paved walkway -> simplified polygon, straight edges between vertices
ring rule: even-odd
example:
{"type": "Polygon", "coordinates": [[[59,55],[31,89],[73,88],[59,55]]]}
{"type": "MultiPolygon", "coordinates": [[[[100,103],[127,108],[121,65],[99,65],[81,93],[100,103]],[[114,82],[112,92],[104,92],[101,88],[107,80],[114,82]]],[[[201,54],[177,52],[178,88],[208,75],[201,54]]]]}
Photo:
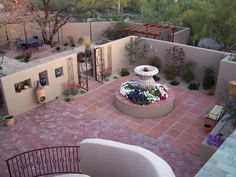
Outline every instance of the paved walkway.
{"type": "Polygon", "coordinates": [[[133,144],[149,149],[167,161],[173,169],[177,177],[193,177],[203,165],[203,161],[199,158],[200,145],[207,134],[203,131],[204,116],[217,102],[215,97],[205,95],[197,91],[192,91],[179,87],[172,87],[176,96],[176,102],[175,109],[168,115],[164,117],[148,119],[140,119],[131,117],[123,114],[117,110],[114,105],[114,93],[119,87],[120,83],[126,80],[132,79],[132,77],[124,77],[98,87],[100,84],[93,84],[89,85],[98,88],[92,90],[76,99],[69,104],[61,100],[55,100],[48,103],[44,106],[41,106],[16,117],[16,121],[14,126],[10,128],[0,128],[0,155],[0,176],[6,176],[7,170],[4,160],[16,154],[33,149],[50,146],[67,145],[78,145],[81,140],[85,138],[96,138],[96,137],[114,140],[126,143],[133,144]]]}

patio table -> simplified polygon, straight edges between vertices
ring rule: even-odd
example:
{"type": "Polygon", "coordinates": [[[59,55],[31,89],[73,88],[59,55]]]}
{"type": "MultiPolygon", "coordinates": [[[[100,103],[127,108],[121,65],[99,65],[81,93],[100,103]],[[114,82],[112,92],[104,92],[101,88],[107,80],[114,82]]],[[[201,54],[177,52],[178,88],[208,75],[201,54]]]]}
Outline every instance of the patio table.
{"type": "Polygon", "coordinates": [[[31,47],[35,48],[33,47],[38,47],[39,43],[39,40],[34,38],[30,39],[24,40],[19,41],[19,46],[22,48],[26,49],[31,47]]]}

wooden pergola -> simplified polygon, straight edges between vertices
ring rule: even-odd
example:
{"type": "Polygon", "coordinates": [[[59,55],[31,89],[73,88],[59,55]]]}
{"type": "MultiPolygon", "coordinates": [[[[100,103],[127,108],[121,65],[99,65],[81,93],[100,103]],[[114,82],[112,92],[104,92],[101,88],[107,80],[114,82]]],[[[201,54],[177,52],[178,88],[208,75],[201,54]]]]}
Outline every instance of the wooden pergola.
{"type": "Polygon", "coordinates": [[[157,24],[144,24],[140,25],[135,25],[127,27],[125,30],[127,32],[135,33],[145,35],[147,37],[151,36],[155,39],[158,39],[165,40],[173,42],[174,40],[174,34],[177,30],[177,27],[175,26],[169,26],[157,24]]]}

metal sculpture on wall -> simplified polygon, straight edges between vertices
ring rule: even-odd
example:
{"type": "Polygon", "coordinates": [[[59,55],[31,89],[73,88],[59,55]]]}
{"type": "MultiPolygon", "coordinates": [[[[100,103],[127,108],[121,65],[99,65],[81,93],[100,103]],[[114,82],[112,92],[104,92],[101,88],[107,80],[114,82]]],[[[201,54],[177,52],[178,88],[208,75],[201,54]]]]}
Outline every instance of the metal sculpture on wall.
{"type": "Polygon", "coordinates": [[[79,85],[79,87],[84,89],[88,91],[88,61],[87,57],[83,56],[80,54],[77,55],[78,69],[79,85]]]}
{"type": "Polygon", "coordinates": [[[103,79],[104,65],[104,61],[103,52],[101,47],[97,47],[99,48],[94,49],[94,56],[95,72],[95,80],[101,83],[103,83],[103,79]]]}

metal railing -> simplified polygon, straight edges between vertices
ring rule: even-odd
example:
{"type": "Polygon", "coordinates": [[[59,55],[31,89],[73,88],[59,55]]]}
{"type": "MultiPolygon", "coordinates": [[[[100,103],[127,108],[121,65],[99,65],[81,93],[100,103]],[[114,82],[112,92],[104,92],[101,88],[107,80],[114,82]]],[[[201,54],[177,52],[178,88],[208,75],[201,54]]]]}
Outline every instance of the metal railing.
{"type": "Polygon", "coordinates": [[[80,159],[79,158],[79,146],[61,146],[57,147],[51,147],[33,150],[19,154],[13,157],[6,160],[10,176],[11,177],[35,177],[54,174],[67,173],[80,173],[79,166],[80,159]]]}

